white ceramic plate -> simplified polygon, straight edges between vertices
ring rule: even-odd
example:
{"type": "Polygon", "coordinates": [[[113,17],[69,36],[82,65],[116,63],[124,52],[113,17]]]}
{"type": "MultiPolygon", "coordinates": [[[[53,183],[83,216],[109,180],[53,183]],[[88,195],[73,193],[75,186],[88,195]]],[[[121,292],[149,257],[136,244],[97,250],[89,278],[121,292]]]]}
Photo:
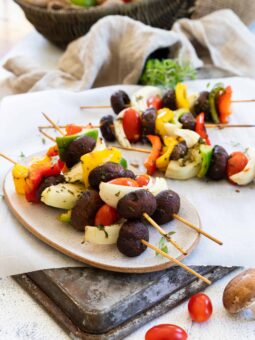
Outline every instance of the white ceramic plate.
{"type": "MultiPolygon", "coordinates": [[[[100,246],[87,243],[83,243],[84,233],[77,231],[71,225],[57,221],[57,216],[60,214],[61,210],[48,207],[42,204],[32,204],[27,202],[24,196],[16,194],[12,178],[11,172],[9,172],[6,177],[4,184],[4,190],[5,200],[10,209],[13,214],[22,225],[34,235],[41,240],[59,251],[73,258],[90,265],[107,270],[136,273],[141,272],[151,272],[161,270],[169,267],[174,264],[161,256],[157,256],[151,249],[147,249],[144,253],[137,257],[133,258],[129,258],[120,253],[115,245],[100,246]]],[[[176,231],[172,238],[190,254],[197,244],[199,239],[199,234],[178,221],[174,220],[164,226],[164,230],[168,231],[176,231]]],[[[179,214],[196,225],[200,227],[200,221],[199,216],[195,208],[188,200],[181,196],[181,208],[179,214]]],[[[151,227],[150,230],[150,243],[157,246],[161,237],[157,231],[151,227]]],[[[141,166],[141,155],[131,152],[123,152],[124,157],[131,163],[133,158],[140,161],[139,169],[141,166]]],[[[169,243],[169,254],[175,258],[182,259],[183,255],[169,243]]],[[[137,168],[133,169],[137,171],[137,168]]]]}

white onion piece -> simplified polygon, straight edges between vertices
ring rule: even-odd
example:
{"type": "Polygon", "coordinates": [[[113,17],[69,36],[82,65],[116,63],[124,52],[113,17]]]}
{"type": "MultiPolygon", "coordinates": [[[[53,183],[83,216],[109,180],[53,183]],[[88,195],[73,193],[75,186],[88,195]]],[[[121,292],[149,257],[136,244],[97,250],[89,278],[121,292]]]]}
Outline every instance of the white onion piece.
{"type": "Polygon", "coordinates": [[[192,178],[197,176],[197,174],[200,168],[200,163],[195,162],[189,163],[185,166],[180,166],[180,165],[178,161],[170,161],[167,169],[165,175],[168,178],[180,180],[184,180],[192,178]]]}
{"type": "Polygon", "coordinates": [[[123,126],[123,118],[126,108],[119,113],[117,117],[114,121],[114,125],[115,135],[117,140],[122,147],[126,147],[130,149],[131,145],[125,134],[123,126]]]}
{"type": "Polygon", "coordinates": [[[122,223],[118,224],[114,224],[110,226],[105,226],[103,230],[95,226],[85,226],[85,241],[88,242],[95,244],[102,245],[109,245],[116,244],[119,234],[120,229],[122,225],[122,223]]]}
{"type": "Polygon", "coordinates": [[[201,136],[194,131],[186,129],[182,129],[178,128],[175,124],[167,123],[165,123],[164,126],[168,136],[175,136],[182,137],[185,141],[187,145],[188,148],[192,148],[198,142],[201,136]]]}
{"type": "Polygon", "coordinates": [[[144,111],[148,108],[147,103],[147,101],[150,97],[155,96],[160,96],[162,95],[162,91],[157,87],[151,86],[144,86],[133,94],[131,98],[131,102],[132,106],[138,110],[143,112],[144,111]]]}

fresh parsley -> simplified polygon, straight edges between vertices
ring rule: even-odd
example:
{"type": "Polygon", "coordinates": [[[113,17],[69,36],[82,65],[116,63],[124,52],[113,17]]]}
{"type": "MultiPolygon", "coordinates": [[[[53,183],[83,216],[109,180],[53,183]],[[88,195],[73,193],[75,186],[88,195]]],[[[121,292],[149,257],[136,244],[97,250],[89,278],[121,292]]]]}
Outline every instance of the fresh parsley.
{"type": "MultiPolygon", "coordinates": [[[[162,251],[166,253],[168,253],[168,247],[166,242],[167,242],[165,237],[163,236],[162,236],[159,242],[159,244],[158,248],[162,251]]],[[[160,256],[160,254],[156,252],[157,257],[159,254],[160,256]]]]}
{"type": "Polygon", "coordinates": [[[176,85],[178,83],[188,79],[195,79],[197,74],[195,69],[191,65],[189,62],[181,64],[176,60],[172,59],[165,59],[161,60],[157,59],[149,59],[146,64],[143,72],[139,82],[143,85],[148,85],[161,86],[169,88],[174,88],[176,85]]]}
{"type": "Polygon", "coordinates": [[[104,231],[105,235],[106,238],[110,237],[109,236],[105,229],[105,226],[101,225],[98,225],[97,228],[102,231],[104,231]]]}
{"type": "Polygon", "coordinates": [[[19,156],[21,158],[25,158],[26,157],[24,153],[23,154],[22,150],[19,156]]]}

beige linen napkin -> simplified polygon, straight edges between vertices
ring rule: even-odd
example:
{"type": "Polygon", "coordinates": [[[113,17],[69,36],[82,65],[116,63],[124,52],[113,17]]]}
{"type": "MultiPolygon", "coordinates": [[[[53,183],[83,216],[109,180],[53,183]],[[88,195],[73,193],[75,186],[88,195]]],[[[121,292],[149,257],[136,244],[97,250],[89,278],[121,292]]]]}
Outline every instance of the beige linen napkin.
{"type": "Polygon", "coordinates": [[[169,47],[171,56],[177,58],[182,62],[188,60],[197,68],[207,63],[223,68],[236,75],[243,76],[255,77],[255,37],[234,13],[230,10],[220,10],[197,20],[184,19],[178,20],[170,31],[150,27],[127,17],[119,16],[108,16],[98,21],[91,29],[88,34],[71,43],[59,61],[58,70],[48,71],[30,61],[26,58],[14,57],[6,61],[4,68],[14,74],[6,81],[13,92],[18,93],[51,89],[68,89],[77,91],[95,87],[120,83],[127,84],[135,84],[139,79],[147,57],[154,51],[160,48],[169,47]]]}

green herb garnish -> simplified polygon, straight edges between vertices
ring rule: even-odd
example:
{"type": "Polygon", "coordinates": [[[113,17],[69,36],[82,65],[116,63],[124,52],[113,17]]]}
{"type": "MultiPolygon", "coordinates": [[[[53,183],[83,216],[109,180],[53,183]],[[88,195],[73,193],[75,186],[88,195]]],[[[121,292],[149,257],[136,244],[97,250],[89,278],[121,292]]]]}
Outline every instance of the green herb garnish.
{"type": "Polygon", "coordinates": [[[21,158],[25,158],[26,157],[24,153],[23,154],[22,150],[19,156],[21,158]]]}
{"type": "Polygon", "coordinates": [[[157,60],[159,59],[149,59],[146,64],[143,72],[139,82],[143,85],[148,85],[161,86],[170,88],[174,88],[176,85],[178,83],[188,79],[195,79],[197,74],[195,69],[194,69],[189,62],[181,64],[176,60],[172,59],[157,60]]]}
{"type": "MultiPolygon", "coordinates": [[[[163,236],[162,236],[159,242],[159,244],[158,248],[162,251],[166,253],[168,253],[168,247],[166,243],[167,242],[165,237],[163,236]]],[[[160,255],[160,254],[156,252],[156,256],[160,255]]]]}
{"type": "Polygon", "coordinates": [[[109,236],[105,229],[105,226],[103,225],[99,225],[97,226],[96,226],[99,230],[104,231],[105,235],[106,238],[110,237],[109,236]]]}

